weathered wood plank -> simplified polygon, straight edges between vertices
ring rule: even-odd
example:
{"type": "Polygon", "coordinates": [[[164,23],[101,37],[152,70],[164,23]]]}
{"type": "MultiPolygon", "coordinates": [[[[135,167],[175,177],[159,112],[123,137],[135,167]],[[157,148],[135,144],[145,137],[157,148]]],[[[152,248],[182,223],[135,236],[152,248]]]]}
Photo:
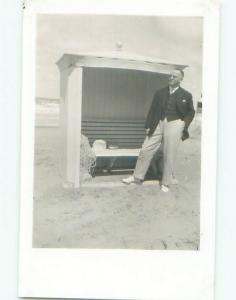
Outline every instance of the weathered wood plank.
{"type": "Polygon", "coordinates": [[[70,75],[68,79],[67,91],[66,104],[67,109],[66,114],[66,121],[64,125],[66,128],[66,134],[65,138],[66,146],[66,181],[73,184],[75,187],[79,187],[79,177],[80,155],[80,148],[81,126],[81,117],[82,95],[82,78],[83,72],[82,68],[75,68],[70,75]]]}
{"type": "Polygon", "coordinates": [[[138,121],[108,120],[103,121],[99,120],[82,120],[82,133],[87,136],[89,140],[91,145],[92,145],[94,141],[98,139],[102,139],[106,141],[108,145],[110,144],[114,144],[121,148],[128,148],[132,149],[141,147],[142,144],[145,137],[144,121],[138,121]]]}

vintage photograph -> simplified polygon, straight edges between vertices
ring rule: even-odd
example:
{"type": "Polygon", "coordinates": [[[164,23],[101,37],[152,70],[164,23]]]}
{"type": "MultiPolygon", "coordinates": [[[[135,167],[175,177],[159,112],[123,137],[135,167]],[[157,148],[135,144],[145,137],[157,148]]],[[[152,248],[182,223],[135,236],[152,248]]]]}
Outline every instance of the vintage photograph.
{"type": "Polygon", "coordinates": [[[201,139],[202,109],[202,68],[203,46],[203,17],[193,16],[153,16],[62,14],[38,14],[36,20],[36,59],[34,151],[33,224],[33,248],[119,249],[162,250],[200,250],[201,139]]]}

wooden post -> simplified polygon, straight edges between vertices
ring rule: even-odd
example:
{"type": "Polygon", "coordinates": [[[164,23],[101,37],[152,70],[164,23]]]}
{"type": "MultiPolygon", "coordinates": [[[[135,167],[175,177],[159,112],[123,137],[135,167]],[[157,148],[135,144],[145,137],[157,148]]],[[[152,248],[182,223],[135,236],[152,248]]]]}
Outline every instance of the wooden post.
{"type": "Polygon", "coordinates": [[[64,187],[71,187],[78,188],[80,180],[79,176],[80,168],[80,150],[81,128],[81,120],[82,98],[82,81],[83,69],[80,67],[69,67],[61,72],[61,100],[60,113],[61,117],[60,120],[60,124],[62,136],[62,146],[61,150],[62,162],[62,169],[63,183],[64,187]]]}

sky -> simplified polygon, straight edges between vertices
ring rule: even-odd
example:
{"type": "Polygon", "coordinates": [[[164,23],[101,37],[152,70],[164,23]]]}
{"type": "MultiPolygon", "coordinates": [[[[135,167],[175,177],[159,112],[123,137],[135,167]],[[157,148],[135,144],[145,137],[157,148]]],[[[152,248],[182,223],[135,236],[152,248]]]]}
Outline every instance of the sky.
{"type": "Polygon", "coordinates": [[[80,15],[74,14],[72,15],[39,15],[37,21],[36,52],[36,97],[49,98],[59,98],[59,84],[60,75],[56,63],[64,53],[94,52],[105,52],[116,51],[116,45],[118,41],[122,42],[122,51],[132,53],[139,55],[149,56],[177,63],[189,65],[185,72],[185,78],[183,82],[183,87],[191,91],[195,98],[200,98],[201,93],[202,73],[202,53],[203,21],[201,17],[170,17],[142,16],[80,15]]]}

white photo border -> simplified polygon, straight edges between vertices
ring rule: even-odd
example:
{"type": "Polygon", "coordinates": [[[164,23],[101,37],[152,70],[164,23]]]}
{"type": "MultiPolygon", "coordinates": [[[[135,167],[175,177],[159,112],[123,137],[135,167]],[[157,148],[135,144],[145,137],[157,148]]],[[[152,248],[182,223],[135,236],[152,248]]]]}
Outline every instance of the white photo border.
{"type": "Polygon", "coordinates": [[[206,300],[213,299],[214,275],[215,229],[216,175],[217,143],[217,97],[218,75],[219,23],[219,6],[216,1],[176,0],[161,1],[149,0],[134,1],[126,0],[123,5],[118,1],[109,0],[97,1],[93,0],[75,1],[27,1],[24,13],[22,105],[21,152],[21,197],[20,220],[19,297],[75,298],[116,299],[206,300]],[[34,131],[35,90],[36,14],[58,14],[104,14],[174,16],[204,16],[203,67],[203,98],[204,106],[202,118],[201,205],[200,251],[120,250],[60,249],[40,249],[32,248],[33,208],[34,131]]]}

